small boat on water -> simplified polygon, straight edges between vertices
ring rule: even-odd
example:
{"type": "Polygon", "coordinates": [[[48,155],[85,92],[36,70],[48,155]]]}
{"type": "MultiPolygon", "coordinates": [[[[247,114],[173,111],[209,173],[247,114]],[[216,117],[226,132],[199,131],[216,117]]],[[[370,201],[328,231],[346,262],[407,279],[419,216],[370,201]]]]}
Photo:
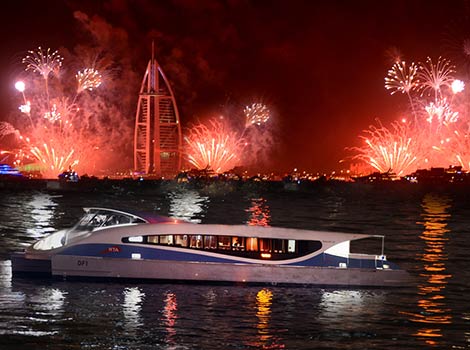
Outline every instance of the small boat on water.
{"type": "Polygon", "coordinates": [[[386,259],[383,250],[383,236],[294,229],[289,228],[234,225],[195,224],[159,216],[102,208],[85,208],[85,213],[75,226],[54,233],[39,240],[24,251],[12,254],[12,271],[14,276],[28,274],[70,279],[77,278],[158,280],[163,281],[201,281],[205,282],[339,286],[406,286],[413,280],[408,273],[386,259]],[[382,251],[376,255],[350,253],[350,242],[372,237],[382,239],[382,251]]]}

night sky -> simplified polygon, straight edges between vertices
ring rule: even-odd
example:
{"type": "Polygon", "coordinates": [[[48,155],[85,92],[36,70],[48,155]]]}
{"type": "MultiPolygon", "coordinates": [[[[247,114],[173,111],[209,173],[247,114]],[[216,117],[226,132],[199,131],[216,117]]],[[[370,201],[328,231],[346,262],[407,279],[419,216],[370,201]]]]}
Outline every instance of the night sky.
{"type": "Polygon", "coordinates": [[[459,47],[470,35],[470,25],[466,25],[470,4],[465,1],[403,0],[387,1],[336,1],[332,0],[308,1],[235,1],[175,0],[171,1],[131,0],[110,1],[9,1],[1,6],[0,121],[18,105],[18,95],[13,86],[17,76],[24,68],[21,61],[27,51],[39,46],[70,50],[87,39],[83,32],[83,23],[104,36],[113,35],[119,58],[126,61],[134,72],[135,81],[125,82],[136,86],[135,95],[128,98],[129,120],[133,124],[139,86],[149,58],[151,41],[155,40],[157,58],[173,87],[179,108],[183,128],[192,122],[221,114],[235,118],[247,103],[262,101],[272,109],[272,121],[276,141],[271,153],[271,169],[278,171],[291,171],[294,167],[310,171],[329,171],[345,167],[337,162],[351,154],[345,148],[362,145],[359,135],[379,118],[384,125],[399,117],[406,106],[406,99],[400,96],[390,96],[384,87],[384,78],[393,61],[393,53],[399,51],[404,60],[424,62],[427,56],[436,58],[442,55],[459,64],[467,63],[459,47]]]}

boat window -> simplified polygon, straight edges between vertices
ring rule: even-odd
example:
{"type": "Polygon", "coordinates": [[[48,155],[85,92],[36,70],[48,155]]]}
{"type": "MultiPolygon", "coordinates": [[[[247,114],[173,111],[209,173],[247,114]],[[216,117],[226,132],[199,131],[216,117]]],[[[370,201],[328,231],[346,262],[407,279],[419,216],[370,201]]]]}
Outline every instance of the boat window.
{"type": "Polygon", "coordinates": [[[231,237],[227,236],[219,236],[218,241],[218,245],[219,249],[226,250],[230,250],[231,244],[231,237]]]}
{"type": "Polygon", "coordinates": [[[86,213],[86,214],[82,216],[82,217],[77,224],[76,227],[84,227],[88,226],[89,222],[91,221],[95,214],[93,213],[86,213]]]}
{"type": "Polygon", "coordinates": [[[108,226],[126,224],[131,223],[132,221],[131,217],[118,214],[114,214],[116,215],[109,215],[107,218],[105,224],[104,222],[104,226],[108,226]]]}
{"type": "Polygon", "coordinates": [[[302,255],[314,252],[318,250],[322,247],[322,243],[319,241],[298,241],[298,254],[302,255]]]}
{"type": "Polygon", "coordinates": [[[147,242],[153,244],[158,244],[159,242],[159,236],[155,235],[150,235],[152,236],[147,236],[147,242]]]}
{"type": "Polygon", "coordinates": [[[74,229],[79,231],[82,230],[91,230],[94,228],[102,226],[106,221],[107,218],[106,215],[97,213],[87,213],[81,218],[74,228],[74,229]]]}
{"type": "Polygon", "coordinates": [[[82,217],[74,227],[74,231],[89,231],[99,227],[111,226],[127,224],[136,223],[142,223],[146,222],[141,219],[132,216],[119,213],[102,210],[96,211],[90,211],[84,214],[82,217]]]}
{"type": "Polygon", "coordinates": [[[272,250],[272,239],[261,238],[260,240],[259,238],[259,248],[260,252],[271,252],[272,250]]]}
{"type": "Polygon", "coordinates": [[[99,227],[104,225],[107,219],[107,215],[103,214],[96,214],[92,219],[89,224],[90,226],[95,227],[99,227]]]}
{"type": "Polygon", "coordinates": [[[272,248],[274,253],[282,253],[286,252],[287,244],[287,240],[279,239],[273,239],[272,242],[272,248]]]}
{"type": "Polygon", "coordinates": [[[205,235],[183,235],[159,235],[137,236],[123,237],[121,242],[128,243],[134,243],[178,246],[179,247],[189,249],[204,249],[218,252],[224,254],[249,258],[258,259],[281,260],[294,258],[313,253],[321,249],[322,245],[320,241],[278,239],[253,237],[229,236],[205,235]]]}
{"type": "Polygon", "coordinates": [[[207,235],[205,236],[204,237],[204,248],[207,249],[217,249],[217,237],[212,235],[207,235]]]}
{"type": "Polygon", "coordinates": [[[296,243],[295,245],[296,241],[294,240],[288,240],[288,252],[291,253],[295,253],[296,249],[296,243]]]}
{"type": "Polygon", "coordinates": [[[160,244],[165,245],[172,245],[173,243],[173,235],[160,235],[159,239],[160,243],[160,244]]]}
{"type": "Polygon", "coordinates": [[[190,238],[190,248],[202,248],[202,236],[200,235],[191,235],[190,238]]]}
{"type": "Polygon", "coordinates": [[[250,238],[246,238],[246,250],[249,251],[258,251],[258,240],[257,238],[249,237],[250,238]]]}
{"type": "Polygon", "coordinates": [[[187,247],[188,245],[188,235],[175,235],[175,245],[177,245],[183,247],[187,247]]]}
{"type": "Polygon", "coordinates": [[[232,237],[232,249],[235,250],[245,250],[245,237],[232,237]]]}

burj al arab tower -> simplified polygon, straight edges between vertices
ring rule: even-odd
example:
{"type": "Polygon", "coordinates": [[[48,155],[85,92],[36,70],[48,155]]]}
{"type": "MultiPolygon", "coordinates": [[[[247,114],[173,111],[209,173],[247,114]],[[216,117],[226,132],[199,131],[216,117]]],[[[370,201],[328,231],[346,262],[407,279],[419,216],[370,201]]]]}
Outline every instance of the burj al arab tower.
{"type": "Polygon", "coordinates": [[[143,78],[139,96],[136,114],[134,145],[134,170],[142,175],[168,178],[176,175],[181,168],[182,148],[182,138],[180,120],[175,98],[166,76],[154,56],[154,46],[152,42],[152,55],[143,78]]]}

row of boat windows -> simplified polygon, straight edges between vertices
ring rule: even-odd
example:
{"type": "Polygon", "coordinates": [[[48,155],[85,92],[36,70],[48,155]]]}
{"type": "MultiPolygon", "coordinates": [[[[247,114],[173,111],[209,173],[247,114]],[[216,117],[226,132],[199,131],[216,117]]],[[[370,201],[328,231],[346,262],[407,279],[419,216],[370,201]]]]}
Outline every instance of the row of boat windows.
{"type": "Polygon", "coordinates": [[[205,235],[149,235],[147,236],[136,236],[123,238],[123,243],[138,243],[175,246],[195,249],[218,250],[224,251],[224,253],[237,252],[253,252],[300,255],[312,252],[321,248],[321,242],[317,241],[305,241],[269,238],[231,236],[205,235]]]}

